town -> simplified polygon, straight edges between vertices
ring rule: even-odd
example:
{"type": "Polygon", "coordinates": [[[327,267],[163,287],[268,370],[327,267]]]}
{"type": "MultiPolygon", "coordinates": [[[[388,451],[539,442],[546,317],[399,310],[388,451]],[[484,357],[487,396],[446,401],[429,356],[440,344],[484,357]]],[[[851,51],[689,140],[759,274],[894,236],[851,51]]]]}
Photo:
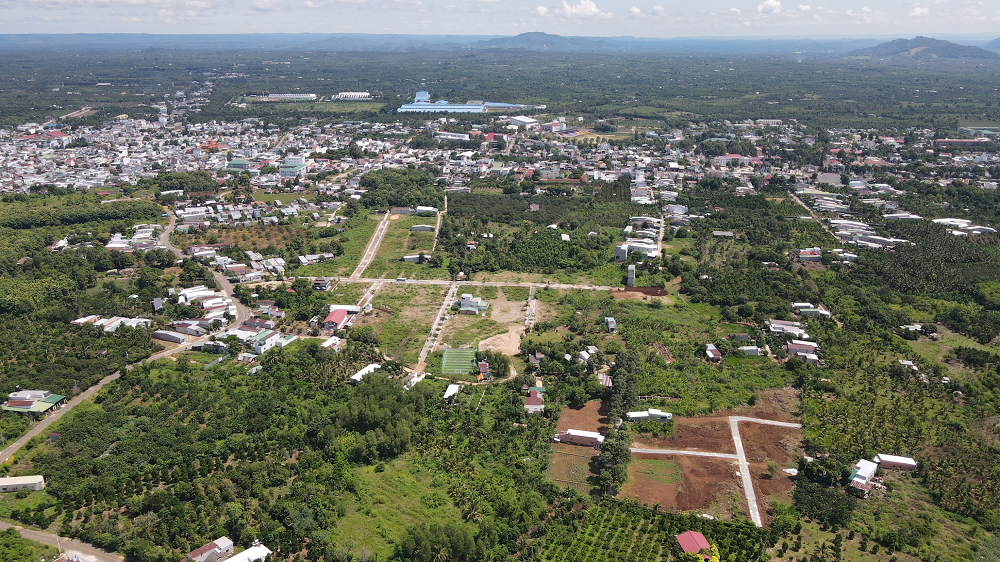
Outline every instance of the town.
{"type": "Polygon", "coordinates": [[[0,327],[7,344],[0,376],[0,528],[50,560],[234,562],[324,560],[963,560],[1000,549],[993,525],[1000,496],[991,486],[992,456],[978,454],[993,433],[999,317],[1000,128],[819,124],[764,106],[751,118],[641,118],[624,111],[592,111],[528,94],[473,97],[424,79],[392,95],[374,80],[357,79],[353,90],[233,88],[247,74],[211,70],[105,119],[94,119],[89,105],[0,129],[0,327]]]}

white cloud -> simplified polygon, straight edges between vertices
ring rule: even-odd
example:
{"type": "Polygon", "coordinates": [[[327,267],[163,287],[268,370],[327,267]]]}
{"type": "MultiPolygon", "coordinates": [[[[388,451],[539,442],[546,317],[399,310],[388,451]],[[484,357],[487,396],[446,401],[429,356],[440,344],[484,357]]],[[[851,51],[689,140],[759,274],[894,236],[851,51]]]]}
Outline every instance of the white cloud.
{"type": "MultiPolygon", "coordinates": [[[[127,17],[123,16],[119,19],[124,22],[129,23],[138,23],[142,21],[140,18],[136,17],[127,17]]],[[[1,25],[3,23],[1,22],[0,22],[1,25]]]]}
{"type": "Polygon", "coordinates": [[[569,4],[566,0],[563,0],[560,12],[564,17],[578,19],[607,19],[613,17],[611,13],[601,11],[592,0],[580,0],[579,4],[573,5],[569,4]]]}
{"type": "Polygon", "coordinates": [[[861,13],[872,13],[873,11],[873,9],[869,7],[862,7],[861,11],[863,12],[861,13]]]}
{"type": "Polygon", "coordinates": [[[731,7],[729,11],[737,14],[741,13],[741,10],[735,7],[731,7]]]}
{"type": "Polygon", "coordinates": [[[547,7],[539,5],[535,8],[534,12],[536,15],[543,16],[548,16],[549,14],[549,10],[547,7]]]}
{"type": "Polygon", "coordinates": [[[628,14],[632,16],[639,16],[642,14],[641,10],[637,7],[634,6],[628,10],[628,14]]]}
{"type": "Polygon", "coordinates": [[[915,7],[907,14],[911,17],[918,18],[922,17],[926,17],[929,13],[929,8],[925,7],[915,7]]]}
{"type": "Polygon", "coordinates": [[[282,0],[256,0],[250,4],[251,10],[260,12],[269,11],[277,11],[282,9],[282,0]]]}
{"type": "Polygon", "coordinates": [[[799,11],[806,12],[810,11],[813,8],[809,5],[799,5],[798,7],[799,11]]]}
{"type": "Polygon", "coordinates": [[[652,15],[658,17],[666,16],[667,14],[665,8],[661,5],[656,5],[652,7],[652,15]]]}
{"type": "Polygon", "coordinates": [[[758,13],[765,14],[776,14],[781,12],[781,4],[779,0],[765,0],[764,2],[758,5],[757,9],[758,13]]]}

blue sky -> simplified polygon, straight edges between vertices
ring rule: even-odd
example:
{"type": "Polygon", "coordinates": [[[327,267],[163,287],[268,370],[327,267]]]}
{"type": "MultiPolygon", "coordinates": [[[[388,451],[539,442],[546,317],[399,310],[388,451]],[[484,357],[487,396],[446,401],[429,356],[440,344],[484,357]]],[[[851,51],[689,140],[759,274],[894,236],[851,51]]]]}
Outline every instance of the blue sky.
{"type": "Polygon", "coordinates": [[[666,0],[201,0],[0,0],[0,33],[142,32],[149,33],[258,33],[273,32],[455,34],[511,35],[528,31],[542,31],[564,35],[666,37],[721,36],[868,36],[959,35],[994,32],[1000,37],[1000,0],[710,0],[688,1],[666,0]]]}

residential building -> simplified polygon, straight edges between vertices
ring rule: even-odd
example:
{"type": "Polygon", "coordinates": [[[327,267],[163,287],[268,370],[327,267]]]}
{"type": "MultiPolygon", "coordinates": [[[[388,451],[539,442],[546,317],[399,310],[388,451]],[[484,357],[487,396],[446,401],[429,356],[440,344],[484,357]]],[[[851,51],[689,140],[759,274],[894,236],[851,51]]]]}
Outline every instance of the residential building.
{"type": "Polygon", "coordinates": [[[187,554],[184,560],[192,562],[217,562],[228,559],[234,552],[234,544],[230,538],[223,536],[187,554]]]}

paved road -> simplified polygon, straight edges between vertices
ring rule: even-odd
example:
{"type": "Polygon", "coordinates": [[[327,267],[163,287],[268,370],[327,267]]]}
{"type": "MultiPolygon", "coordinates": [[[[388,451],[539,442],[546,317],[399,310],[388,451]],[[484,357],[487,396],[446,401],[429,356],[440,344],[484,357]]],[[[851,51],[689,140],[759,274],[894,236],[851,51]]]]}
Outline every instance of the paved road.
{"type": "Polygon", "coordinates": [[[86,543],[34,529],[23,528],[19,526],[0,521],[0,530],[5,530],[11,528],[18,530],[22,537],[59,548],[67,554],[79,554],[81,559],[88,562],[124,562],[124,557],[118,554],[109,552],[86,543]]]}
{"type": "Polygon", "coordinates": [[[388,228],[389,224],[389,214],[387,213],[379,224],[368,245],[357,267],[351,275],[349,279],[355,280],[360,279],[363,273],[373,260],[388,228]]]}
{"type": "Polygon", "coordinates": [[[802,428],[801,424],[784,422],[739,416],[730,416],[729,421],[732,435],[736,448],[742,482],[747,501],[751,519],[757,527],[761,527],[762,523],[750,472],[738,426],[739,422],[746,422],[793,428],[802,428]]]}
{"type": "Polygon", "coordinates": [[[536,287],[530,287],[528,300],[526,305],[525,324],[526,329],[530,330],[534,326],[536,317],[536,304],[537,302],[535,297],[536,287]]]}
{"type": "MultiPolygon", "coordinates": [[[[461,281],[460,284],[471,286],[516,287],[529,288],[549,288],[565,290],[575,289],[584,290],[607,291],[623,290],[622,287],[603,286],[587,284],[537,283],[529,282],[477,281],[461,281]]],[[[406,279],[405,284],[424,285],[450,286],[454,282],[449,280],[433,279],[416,280],[412,279],[406,279]]],[[[387,280],[379,278],[347,277],[327,277],[331,280],[367,283],[384,282],[387,280]]],[[[311,280],[316,277],[302,277],[311,280]]]]}
{"type": "Polygon", "coordinates": [[[632,448],[629,450],[633,453],[650,454],[675,455],[681,455],[717,458],[732,460],[738,460],[737,455],[733,454],[720,453],[688,450],[664,449],[632,448]]]}

